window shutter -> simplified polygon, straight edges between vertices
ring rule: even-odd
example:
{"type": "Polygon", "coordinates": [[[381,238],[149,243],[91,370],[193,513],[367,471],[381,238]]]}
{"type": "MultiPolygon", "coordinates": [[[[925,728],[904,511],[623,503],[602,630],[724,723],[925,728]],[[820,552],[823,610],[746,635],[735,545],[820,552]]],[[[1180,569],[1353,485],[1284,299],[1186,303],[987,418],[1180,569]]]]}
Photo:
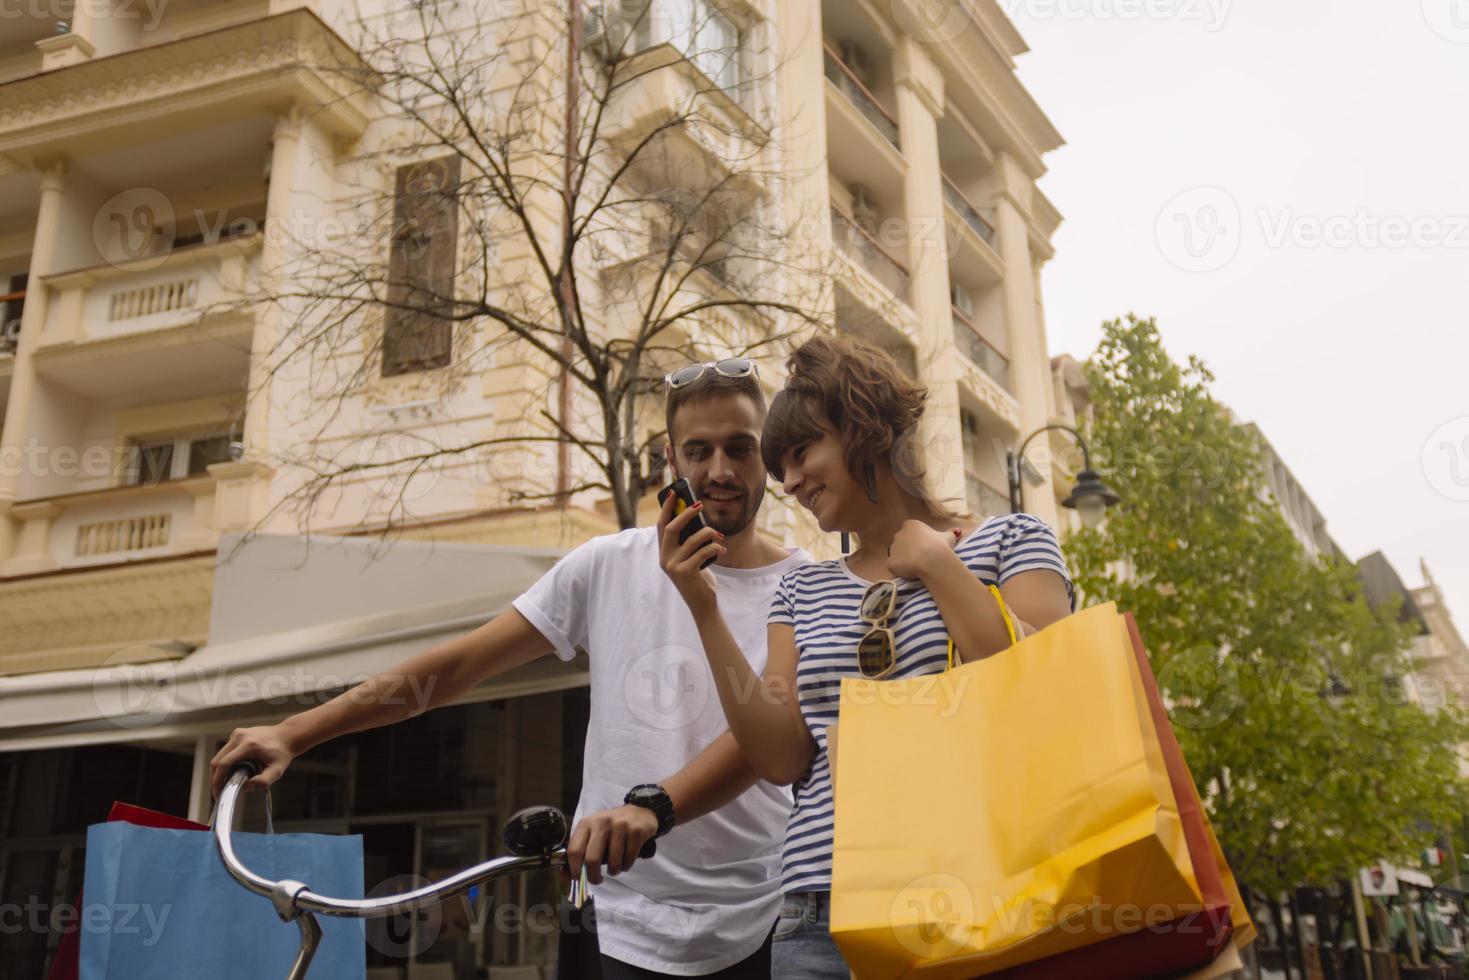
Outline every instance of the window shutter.
{"type": "Polygon", "coordinates": [[[390,376],[442,367],[450,362],[452,351],[452,322],[448,317],[452,304],[457,256],[457,196],[460,168],[458,155],[401,166],[396,172],[393,230],[389,263],[388,303],[383,344],[383,375],[390,376]]]}

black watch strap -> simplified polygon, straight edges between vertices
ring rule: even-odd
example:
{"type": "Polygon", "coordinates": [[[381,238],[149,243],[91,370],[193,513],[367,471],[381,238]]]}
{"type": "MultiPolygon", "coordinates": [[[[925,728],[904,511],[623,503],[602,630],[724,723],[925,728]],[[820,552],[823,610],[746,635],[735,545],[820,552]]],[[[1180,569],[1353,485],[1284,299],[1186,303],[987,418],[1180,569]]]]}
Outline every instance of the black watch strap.
{"type": "Polygon", "coordinates": [[[639,784],[628,791],[624,798],[624,804],[640,806],[652,811],[658,819],[658,830],[655,837],[663,837],[675,826],[676,817],[671,799],[662,786],[655,784],[639,784]]]}

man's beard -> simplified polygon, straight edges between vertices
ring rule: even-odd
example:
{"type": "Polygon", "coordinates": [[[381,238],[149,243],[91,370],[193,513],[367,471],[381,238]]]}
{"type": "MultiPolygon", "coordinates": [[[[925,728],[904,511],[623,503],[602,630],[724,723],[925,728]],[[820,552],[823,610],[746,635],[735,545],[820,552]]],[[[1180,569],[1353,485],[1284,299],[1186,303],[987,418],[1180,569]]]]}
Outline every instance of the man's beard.
{"type": "Polygon", "coordinates": [[[709,503],[702,490],[698,495],[700,499],[706,501],[702,516],[706,525],[726,535],[733,535],[742,531],[753,522],[763,501],[765,488],[762,482],[753,491],[743,489],[736,491],[723,487],[715,487],[715,489],[741,493],[738,509],[726,518],[718,518],[708,509],[709,503]]]}

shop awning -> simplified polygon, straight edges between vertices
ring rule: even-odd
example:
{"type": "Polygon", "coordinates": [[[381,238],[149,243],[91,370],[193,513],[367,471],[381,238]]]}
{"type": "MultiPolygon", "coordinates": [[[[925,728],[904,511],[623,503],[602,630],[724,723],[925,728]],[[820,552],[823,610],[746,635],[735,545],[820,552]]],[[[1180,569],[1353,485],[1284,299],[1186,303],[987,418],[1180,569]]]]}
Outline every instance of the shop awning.
{"type": "MultiPolygon", "coordinates": [[[[497,615],[553,564],[560,552],[544,549],[399,541],[392,544],[360,539],[261,536],[242,543],[231,539],[222,542],[215,576],[209,644],[180,659],[0,678],[0,752],[192,736],[277,719],[317,703],[319,693],[343,689],[443,640],[471,630],[497,615]]],[[[586,685],[586,664],[581,657],[569,664],[547,656],[479,686],[461,701],[488,700],[586,685]]],[[[402,696],[413,699],[425,693],[405,690],[402,696]]]]}

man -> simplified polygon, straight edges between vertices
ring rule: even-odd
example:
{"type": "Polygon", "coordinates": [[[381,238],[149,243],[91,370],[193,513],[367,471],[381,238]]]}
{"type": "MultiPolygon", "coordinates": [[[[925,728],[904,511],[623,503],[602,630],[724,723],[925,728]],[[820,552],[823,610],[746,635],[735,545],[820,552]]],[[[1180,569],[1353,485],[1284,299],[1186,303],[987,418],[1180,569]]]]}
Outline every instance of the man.
{"type": "MultiPolygon", "coordinates": [[[[390,723],[455,700],[482,680],[554,652],[567,661],[582,646],[590,663],[590,707],[581,798],[567,853],[575,875],[584,861],[593,890],[601,972],[605,980],[661,976],[769,978],[770,935],[779,910],[779,857],[791,800],[785,790],[758,780],[727,730],[692,618],[660,565],[660,528],[638,528],[593,539],[569,553],[508,610],[466,636],[442,643],[328,702],[273,725],[236,730],[211,763],[215,793],[238,761],[254,758],[265,767],[248,785],[262,788],[277,780],[296,756],[333,737],[390,723]],[[636,860],[643,843],[675,828],[650,861],[636,860]],[[401,690],[429,691],[428,704],[404,706],[396,695],[401,690]]],[[[689,479],[709,529],[687,547],[722,548],[711,570],[717,579],[721,607],[757,675],[764,669],[767,613],[775,587],[784,571],[811,560],[804,552],[779,548],[759,535],[754,525],[767,482],[758,442],[766,404],[751,361],[734,359],[684,368],[670,376],[666,413],[669,458],[676,474],[689,479]]],[[[563,951],[563,980],[582,980],[576,969],[563,951]]]]}

